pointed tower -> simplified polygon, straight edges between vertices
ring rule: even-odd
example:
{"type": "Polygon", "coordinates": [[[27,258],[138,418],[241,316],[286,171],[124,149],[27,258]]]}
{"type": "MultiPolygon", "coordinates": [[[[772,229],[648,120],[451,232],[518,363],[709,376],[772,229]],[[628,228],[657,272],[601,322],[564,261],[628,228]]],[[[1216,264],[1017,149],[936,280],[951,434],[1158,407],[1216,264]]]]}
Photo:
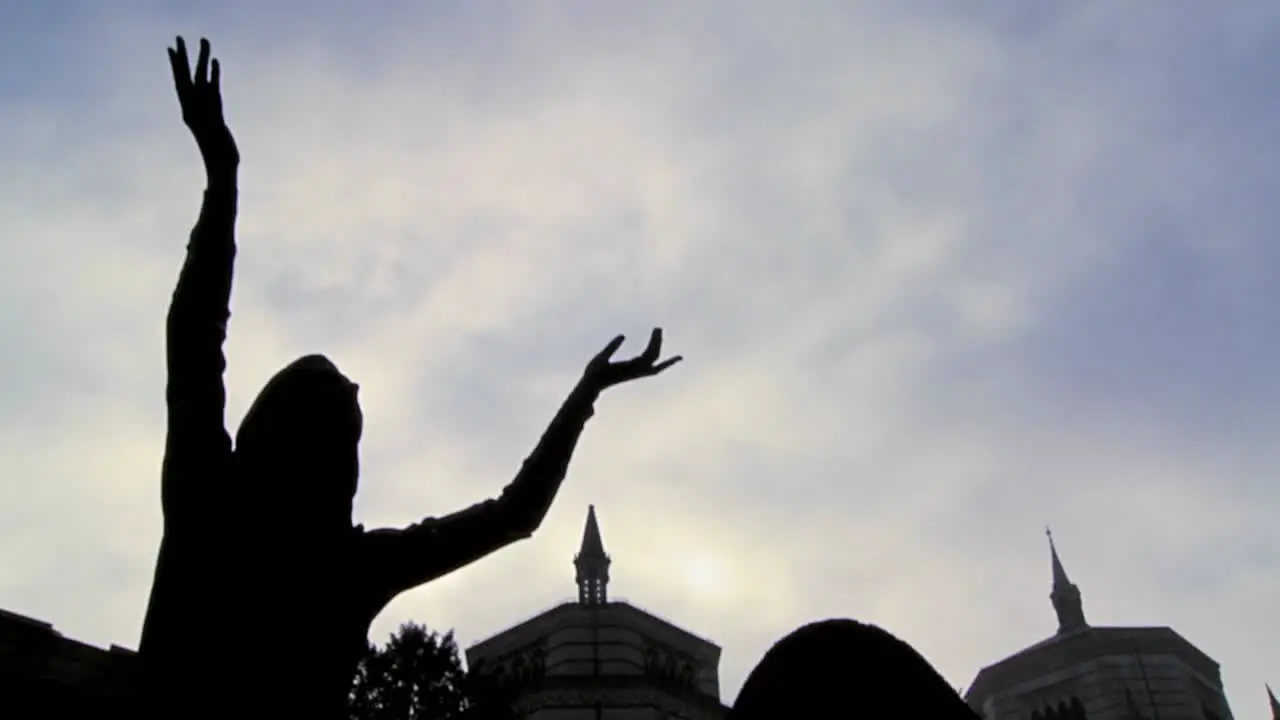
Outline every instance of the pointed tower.
{"type": "Polygon", "coordinates": [[[1056,550],[1050,529],[1046,527],[1046,534],[1050,543],[1053,583],[1050,598],[1053,604],[1059,623],[1058,634],[1064,634],[1088,627],[1083,611],[1080,590],[1069,579],[1056,550]]]}
{"type": "Polygon", "coordinates": [[[1280,720],[1280,701],[1278,701],[1268,683],[1266,687],[1271,709],[1272,716],[1273,720],[1280,720]]]}
{"type": "Polygon", "coordinates": [[[574,559],[579,603],[587,605],[607,605],[607,588],[611,560],[605,552],[593,504],[590,504],[580,550],[574,559]]]}

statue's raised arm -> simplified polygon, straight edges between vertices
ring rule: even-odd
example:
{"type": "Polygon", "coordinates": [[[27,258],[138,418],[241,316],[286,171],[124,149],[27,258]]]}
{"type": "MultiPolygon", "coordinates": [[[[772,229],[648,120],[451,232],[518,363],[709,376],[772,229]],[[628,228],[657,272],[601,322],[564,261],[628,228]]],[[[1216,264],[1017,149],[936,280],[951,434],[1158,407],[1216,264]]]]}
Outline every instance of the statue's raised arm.
{"type": "Polygon", "coordinates": [[[573,452],[587,420],[594,414],[594,403],[603,390],[622,383],[659,374],[682,359],[679,355],[661,362],[662,332],[655,328],[644,352],[632,359],[615,363],[610,360],[625,339],[619,335],[589,362],[584,373],[513,480],[497,499],[492,499],[443,518],[431,518],[402,530],[376,530],[366,534],[366,559],[373,574],[374,589],[384,600],[465,566],[505,546],[530,537],[541,524],[565,476],[573,452]]]}
{"type": "Polygon", "coordinates": [[[203,157],[207,182],[199,217],[192,231],[166,319],[167,423],[161,489],[164,527],[139,646],[142,684],[139,698],[147,708],[139,717],[186,717],[192,696],[231,712],[234,708],[219,697],[231,673],[242,673],[231,652],[214,648],[207,638],[218,637],[228,648],[237,645],[235,631],[243,614],[234,612],[244,584],[226,549],[228,529],[243,526],[228,514],[237,507],[230,497],[233,451],[225,423],[224,354],[235,249],[238,151],[223,118],[218,61],[211,59],[208,41],[202,41],[193,73],[182,38],[168,53],[182,116],[203,157]]]}
{"type": "Polygon", "coordinates": [[[168,53],[183,120],[191,132],[203,157],[207,182],[199,218],[190,235],[186,255],[168,313],[166,330],[168,427],[162,483],[162,501],[166,525],[184,524],[200,513],[211,511],[209,492],[216,492],[232,448],[224,422],[225,402],[223,345],[226,335],[235,251],[238,149],[223,117],[219,60],[211,59],[209,42],[202,39],[193,75],[182,37],[168,53]]]}

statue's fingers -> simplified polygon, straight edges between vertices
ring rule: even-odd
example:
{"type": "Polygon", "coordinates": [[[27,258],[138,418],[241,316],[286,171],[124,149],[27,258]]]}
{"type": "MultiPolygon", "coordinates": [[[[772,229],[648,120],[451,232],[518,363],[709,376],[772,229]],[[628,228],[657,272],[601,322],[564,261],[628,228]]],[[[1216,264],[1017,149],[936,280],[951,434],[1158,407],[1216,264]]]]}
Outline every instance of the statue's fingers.
{"type": "Polygon", "coordinates": [[[177,50],[170,48],[168,51],[175,87],[180,97],[185,97],[187,91],[192,85],[189,65],[180,37],[177,50]]]}
{"type": "Polygon", "coordinates": [[[196,64],[195,75],[195,83],[204,83],[208,81],[208,73],[211,50],[210,45],[207,39],[201,38],[200,45],[196,64]]]}
{"type": "Polygon", "coordinates": [[[592,362],[595,363],[607,362],[616,352],[625,340],[625,335],[618,335],[605,346],[595,357],[592,362]]]}
{"type": "Polygon", "coordinates": [[[652,364],[656,362],[661,353],[662,339],[662,332],[661,328],[655,328],[651,333],[650,338],[646,347],[639,357],[647,364],[652,364]]]}
{"type": "Polygon", "coordinates": [[[169,60],[173,77],[176,85],[181,85],[181,76],[179,60],[176,51],[172,48],[168,48],[167,53],[169,60]]]}
{"type": "Polygon", "coordinates": [[[211,60],[210,84],[215,91],[220,89],[220,63],[216,58],[211,60]]]}
{"type": "Polygon", "coordinates": [[[682,356],[675,356],[660,363],[653,365],[651,369],[651,374],[656,375],[662,372],[683,360],[682,356]]]}

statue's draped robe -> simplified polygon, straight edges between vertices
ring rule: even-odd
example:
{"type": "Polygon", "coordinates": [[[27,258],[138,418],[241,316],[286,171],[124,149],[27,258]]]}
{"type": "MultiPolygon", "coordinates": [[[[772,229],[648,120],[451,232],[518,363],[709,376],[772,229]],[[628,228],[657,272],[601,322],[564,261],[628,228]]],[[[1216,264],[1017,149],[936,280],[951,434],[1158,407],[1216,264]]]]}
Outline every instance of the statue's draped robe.
{"type": "Polygon", "coordinates": [[[346,497],[333,500],[348,517],[331,532],[316,532],[317,524],[297,523],[289,512],[320,510],[335,480],[321,477],[312,485],[272,473],[307,464],[287,455],[298,450],[282,440],[295,423],[344,422],[343,413],[359,413],[353,394],[316,409],[320,386],[332,389],[332,381],[307,363],[294,363],[267,385],[273,402],[257,403],[242,425],[235,449],[225,426],[224,353],[235,252],[236,187],[210,182],[167,317],[168,423],[162,477],[163,533],[139,649],[142,673],[138,709],[149,718],[345,718],[347,694],[373,618],[399,593],[449,573],[500,548],[531,535],[543,519],[565,475],[569,459],[592,409],[595,394],[581,385],[572,392],[513,481],[499,497],[445,517],[428,519],[404,529],[365,530],[349,523],[353,476],[346,497]],[[288,494],[301,493],[291,507],[288,494]]]}

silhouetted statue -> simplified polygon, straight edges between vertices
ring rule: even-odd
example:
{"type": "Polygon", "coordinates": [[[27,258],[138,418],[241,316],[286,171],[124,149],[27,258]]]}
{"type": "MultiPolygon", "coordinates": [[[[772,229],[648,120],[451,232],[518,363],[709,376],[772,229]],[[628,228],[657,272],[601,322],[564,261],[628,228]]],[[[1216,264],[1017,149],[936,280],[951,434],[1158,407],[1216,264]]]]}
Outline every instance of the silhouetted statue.
{"type": "Polygon", "coordinates": [[[832,619],[805,625],[777,642],[749,674],[726,720],[778,720],[808,718],[850,719],[899,717],[917,720],[979,720],[975,714],[924,657],[908,644],[880,628],[844,619],[832,619]]]}
{"type": "Polygon", "coordinates": [[[239,154],[223,117],[218,64],[202,39],[193,77],[182,38],[169,53],[183,116],[203,156],[208,184],[167,318],[168,422],[162,482],[164,529],[139,650],[146,674],[145,709],[149,717],[252,717],[324,719],[344,717],[347,693],[373,618],[398,594],[449,573],[530,535],[539,527],[565,475],[570,458],[599,393],[614,385],[658,374],[681,359],[659,361],[662,335],[655,329],[643,354],[629,361],[610,362],[624,338],[616,337],[591,361],[530,456],[501,497],[439,519],[428,519],[402,530],[366,530],[351,523],[362,422],[356,387],[323,355],[306,356],[285,367],[265,386],[242,421],[234,447],[224,425],[224,350],[232,277],[239,154]]]}

